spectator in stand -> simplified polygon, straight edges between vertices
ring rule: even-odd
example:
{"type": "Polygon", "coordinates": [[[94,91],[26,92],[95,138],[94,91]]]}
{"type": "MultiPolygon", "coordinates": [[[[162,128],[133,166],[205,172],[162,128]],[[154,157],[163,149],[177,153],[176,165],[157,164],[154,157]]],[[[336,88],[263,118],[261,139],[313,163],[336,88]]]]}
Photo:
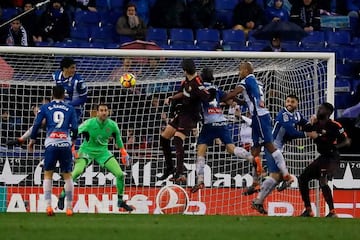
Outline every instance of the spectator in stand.
{"type": "Polygon", "coordinates": [[[320,30],[320,11],[316,3],[312,0],[301,0],[303,1],[299,3],[292,6],[290,17],[292,21],[301,27],[307,32],[317,31],[320,30]]]}
{"type": "Polygon", "coordinates": [[[41,15],[40,22],[40,34],[43,41],[52,42],[59,42],[63,41],[67,37],[69,37],[70,29],[70,20],[68,15],[65,11],[62,4],[62,0],[51,0],[50,4],[47,10],[41,15]]]}
{"type": "Polygon", "coordinates": [[[77,11],[75,10],[80,10],[96,12],[97,11],[96,6],[96,0],[66,0],[62,1],[65,3],[67,9],[72,9],[72,12],[77,11]]]}
{"type": "Polygon", "coordinates": [[[289,19],[289,14],[287,10],[285,8],[283,2],[283,0],[274,0],[273,6],[269,7],[267,7],[265,11],[267,22],[276,21],[288,21],[289,19]]]}
{"type": "Polygon", "coordinates": [[[267,52],[284,52],[285,50],[285,49],[281,47],[281,39],[278,37],[273,37],[270,42],[270,44],[263,49],[262,50],[262,51],[267,52]]]}
{"type": "MultiPolygon", "coordinates": [[[[21,21],[28,34],[28,40],[29,46],[33,46],[35,41],[36,42],[42,42],[42,37],[41,37],[39,32],[38,25],[39,20],[37,15],[36,15],[35,11],[31,11],[21,17],[21,21]]],[[[23,8],[24,12],[31,10],[34,6],[34,2],[30,0],[25,0],[23,8]]]]}
{"type": "Polygon", "coordinates": [[[150,12],[150,26],[158,28],[184,28],[186,25],[185,17],[186,7],[184,0],[156,0],[150,12]]]}
{"type": "Polygon", "coordinates": [[[136,13],[136,5],[132,3],[128,3],[126,7],[126,13],[125,15],[120,17],[117,22],[116,25],[116,30],[118,34],[130,37],[134,39],[135,40],[145,40],[146,33],[147,27],[146,29],[146,25],[144,22],[136,13]]]}
{"type": "Polygon", "coordinates": [[[10,24],[10,27],[8,32],[6,36],[6,40],[5,41],[6,45],[11,46],[28,46],[28,37],[27,32],[23,26],[22,25],[19,19],[15,19],[17,20],[13,20],[10,24]]]}
{"type": "Polygon", "coordinates": [[[336,0],[317,0],[317,4],[320,11],[320,15],[328,15],[328,16],[332,15],[336,15],[337,9],[336,9],[337,7],[336,0]]]}
{"type": "Polygon", "coordinates": [[[255,0],[244,0],[237,4],[233,12],[234,13],[233,20],[234,25],[233,30],[243,30],[246,34],[250,31],[260,27],[264,22],[264,12],[262,8],[257,4],[255,0]]]}
{"type": "Polygon", "coordinates": [[[215,5],[214,0],[192,0],[194,1],[190,2],[187,8],[189,13],[189,19],[190,23],[189,26],[193,29],[210,28],[214,28],[216,22],[215,5]]]}

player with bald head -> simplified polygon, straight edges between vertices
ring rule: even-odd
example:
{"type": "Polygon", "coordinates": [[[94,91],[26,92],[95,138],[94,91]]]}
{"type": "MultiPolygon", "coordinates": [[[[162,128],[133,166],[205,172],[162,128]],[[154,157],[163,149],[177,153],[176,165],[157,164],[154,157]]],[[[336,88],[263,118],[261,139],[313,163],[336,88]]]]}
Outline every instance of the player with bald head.
{"type": "MultiPolygon", "coordinates": [[[[275,147],[273,140],[271,118],[268,110],[265,106],[263,88],[263,84],[255,78],[253,66],[251,62],[241,62],[239,66],[239,76],[241,80],[240,84],[227,94],[225,101],[233,98],[240,94],[242,94],[248,106],[252,120],[252,130],[253,146],[251,152],[254,157],[260,155],[262,145],[270,153],[279,169],[283,180],[290,184],[294,181],[293,177],[288,172],[283,155],[280,150],[275,147]]],[[[263,206],[264,199],[276,186],[278,181],[270,177],[262,183],[260,192],[257,197],[257,198],[252,201],[252,208],[263,214],[267,213],[263,206]]],[[[254,175],[257,171],[253,171],[254,175]]],[[[253,165],[256,165],[254,161],[253,165]]],[[[255,181],[257,180],[255,175],[255,181]]]]}

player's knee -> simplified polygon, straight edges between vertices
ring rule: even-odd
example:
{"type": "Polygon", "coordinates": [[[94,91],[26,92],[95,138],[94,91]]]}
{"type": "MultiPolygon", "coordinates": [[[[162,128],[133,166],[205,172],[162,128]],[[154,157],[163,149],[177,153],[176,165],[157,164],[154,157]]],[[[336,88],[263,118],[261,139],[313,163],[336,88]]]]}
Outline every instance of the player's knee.
{"type": "Polygon", "coordinates": [[[177,151],[183,148],[183,141],[179,136],[175,136],[173,140],[175,147],[176,151],[177,151]]]}

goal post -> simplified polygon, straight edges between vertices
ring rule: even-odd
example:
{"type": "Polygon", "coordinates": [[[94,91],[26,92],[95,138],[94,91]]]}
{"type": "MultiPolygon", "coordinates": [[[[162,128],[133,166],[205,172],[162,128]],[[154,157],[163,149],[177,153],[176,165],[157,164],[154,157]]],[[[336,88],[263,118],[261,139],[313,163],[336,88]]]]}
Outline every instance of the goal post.
{"type": "MultiPolygon", "coordinates": [[[[164,167],[164,159],[159,144],[159,135],[169,119],[169,108],[163,104],[164,99],[176,92],[184,76],[180,65],[182,58],[191,58],[195,60],[198,72],[205,67],[213,68],[215,76],[215,84],[225,91],[231,90],[239,83],[238,70],[240,61],[250,61],[254,64],[256,78],[264,83],[266,105],[270,108],[272,118],[283,106],[286,95],[294,93],[300,97],[299,111],[307,118],[314,114],[318,105],[323,101],[334,102],[335,57],[333,53],[309,53],[198,51],[170,51],[94,49],[0,47],[0,95],[2,116],[0,168],[0,211],[17,212],[45,212],[42,190],[42,169],[44,132],[40,133],[37,147],[34,153],[28,153],[25,146],[10,148],[6,147],[6,141],[19,137],[31,126],[34,119],[32,107],[41,104],[44,98],[51,99],[52,73],[59,69],[61,59],[65,56],[73,57],[77,64],[77,71],[84,79],[88,87],[88,98],[85,108],[84,120],[92,116],[97,103],[104,102],[109,105],[111,112],[110,117],[118,123],[125,144],[134,161],[131,167],[122,167],[125,173],[125,197],[135,209],[134,213],[162,213],[256,215],[256,211],[249,209],[253,196],[242,196],[243,189],[252,184],[249,163],[225,153],[224,146],[215,144],[208,148],[205,171],[205,188],[194,194],[189,193],[195,182],[196,141],[198,129],[194,129],[186,143],[186,151],[185,162],[187,183],[179,186],[159,179],[164,167]],[[137,82],[135,88],[124,89],[118,80],[122,74],[127,72],[135,74],[137,82]]],[[[75,185],[74,212],[82,212],[123,213],[116,206],[115,178],[108,172],[95,164],[90,164],[75,185]]],[[[282,192],[273,192],[265,203],[265,208],[269,210],[269,215],[299,215],[303,207],[296,180],[291,188],[282,192]]],[[[298,139],[285,145],[284,154],[290,173],[296,176],[314,159],[316,152],[314,144],[308,139],[298,139]]],[[[228,106],[224,106],[224,112],[228,117],[234,143],[239,144],[239,122],[233,118],[228,106]]],[[[52,202],[55,208],[63,182],[57,171],[54,175],[52,202]]],[[[312,182],[311,199],[321,214],[325,212],[324,201],[316,193],[315,183],[312,182]]],[[[110,147],[118,160],[120,155],[111,142],[110,147]]]]}

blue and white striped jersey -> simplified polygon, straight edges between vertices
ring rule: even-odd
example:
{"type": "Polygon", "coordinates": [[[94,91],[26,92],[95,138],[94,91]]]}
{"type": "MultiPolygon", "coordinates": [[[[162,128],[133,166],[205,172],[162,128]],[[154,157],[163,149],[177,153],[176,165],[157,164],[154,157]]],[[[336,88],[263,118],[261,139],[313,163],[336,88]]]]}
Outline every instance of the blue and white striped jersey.
{"type": "Polygon", "coordinates": [[[305,138],[305,134],[303,131],[299,131],[297,130],[297,126],[305,126],[308,122],[302,115],[299,111],[290,112],[285,108],[283,108],[278,114],[275,119],[275,122],[273,130],[273,134],[274,142],[275,146],[279,149],[282,149],[283,145],[288,141],[298,138],[305,138]]]}
{"type": "Polygon", "coordinates": [[[31,139],[36,139],[39,128],[40,129],[43,119],[46,119],[46,132],[45,147],[50,146],[48,145],[59,146],[66,145],[71,146],[71,139],[70,130],[73,134],[72,137],[76,139],[78,125],[75,110],[72,106],[63,102],[63,101],[54,100],[49,103],[42,105],[35,119],[33,127],[31,134],[31,139]]]}
{"type": "Polygon", "coordinates": [[[60,70],[58,70],[53,73],[53,80],[55,81],[56,85],[60,85],[64,87],[65,91],[65,102],[69,104],[75,108],[76,109],[82,109],[82,108],[86,101],[88,90],[87,92],[87,87],[84,81],[79,74],[76,74],[72,77],[66,78],[63,76],[63,72],[60,70]]]}
{"type": "Polygon", "coordinates": [[[226,94],[221,90],[217,88],[219,87],[209,84],[211,83],[205,82],[204,81],[204,85],[210,94],[212,98],[210,101],[202,101],[202,108],[203,118],[204,124],[208,124],[218,122],[223,122],[227,121],[227,120],[223,114],[222,108],[221,108],[220,104],[222,97],[226,94]],[[210,92],[215,91],[216,91],[214,95],[210,92]]]}
{"type": "Polygon", "coordinates": [[[240,83],[240,86],[244,89],[242,93],[249,108],[250,113],[252,116],[256,115],[258,116],[262,116],[270,113],[269,112],[268,109],[260,106],[260,102],[264,102],[263,85],[261,82],[256,80],[255,76],[252,74],[250,74],[244,78],[240,83]]]}

